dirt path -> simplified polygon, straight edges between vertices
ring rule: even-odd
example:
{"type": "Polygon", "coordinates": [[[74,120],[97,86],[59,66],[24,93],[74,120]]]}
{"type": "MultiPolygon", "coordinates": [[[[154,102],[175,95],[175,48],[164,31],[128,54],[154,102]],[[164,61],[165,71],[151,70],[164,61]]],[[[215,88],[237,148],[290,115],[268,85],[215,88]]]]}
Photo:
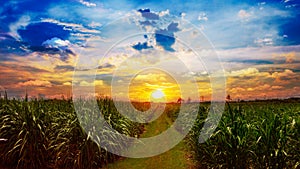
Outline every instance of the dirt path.
{"type": "MultiPolygon", "coordinates": [[[[124,159],[108,165],[105,169],[157,169],[161,168],[164,169],[192,169],[192,163],[190,158],[188,158],[189,155],[185,144],[182,140],[179,144],[172,149],[160,155],[148,158],[124,158],[124,159]]],[[[171,119],[169,118],[168,118],[166,114],[162,114],[161,117],[156,120],[148,125],[145,126],[145,131],[142,136],[143,137],[149,137],[160,134],[160,133],[168,128],[169,128],[172,123],[171,119]]]]}

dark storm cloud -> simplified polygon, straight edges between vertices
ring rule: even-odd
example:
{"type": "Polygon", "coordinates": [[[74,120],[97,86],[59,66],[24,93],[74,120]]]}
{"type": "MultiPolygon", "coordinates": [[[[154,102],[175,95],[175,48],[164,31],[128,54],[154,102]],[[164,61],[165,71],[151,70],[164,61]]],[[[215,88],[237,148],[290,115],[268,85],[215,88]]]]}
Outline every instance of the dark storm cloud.
{"type": "MultiPolygon", "coordinates": [[[[41,15],[45,15],[46,12],[53,1],[45,0],[35,1],[37,0],[29,0],[11,1],[6,0],[2,2],[1,3],[2,10],[0,10],[0,31],[4,31],[7,32],[10,30],[9,27],[10,24],[15,22],[19,20],[19,18],[23,15],[27,15],[30,13],[32,14],[31,18],[35,18],[37,16],[32,13],[38,13],[41,15]]],[[[59,0],[54,2],[57,3],[61,1],[59,0]]]]}
{"type": "Polygon", "coordinates": [[[151,20],[158,20],[159,18],[159,16],[157,14],[150,12],[150,9],[139,9],[138,11],[141,13],[144,18],[151,20]]]}
{"type": "Polygon", "coordinates": [[[178,27],[178,23],[172,23],[174,22],[170,23],[167,29],[169,32],[176,32],[180,30],[178,27]]]}
{"type": "MultiPolygon", "coordinates": [[[[156,14],[150,11],[150,9],[140,9],[138,10],[146,20],[142,21],[139,21],[140,25],[145,26],[151,26],[156,29],[155,31],[155,35],[154,35],[156,42],[156,44],[162,47],[163,47],[163,49],[167,51],[173,52],[175,51],[172,47],[176,40],[174,36],[174,33],[180,30],[178,27],[178,23],[173,23],[175,22],[170,23],[165,29],[161,29],[154,20],[158,20],[160,19],[159,15],[156,14]]],[[[154,46],[149,46],[147,42],[140,42],[132,46],[135,49],[140,51],[144,49],[154,48],[152,47],[154,46]]]]}
{"type": "Polygon", "coordinates": [[[31,52],[38,52],[52,54],[59,54],[62,61],[66,61],[69,57],[68,55],[74,55],[73,51],[69,49],[65,46],[62,48],[58,46],[52,47],[54,46],[47,46],[42,43],[46,41],[53,38],[68,39],[70,35],[69,31],[64,29],[64,27],[53,23],[40,22],[38,23],[33,23],[29,25],[23,29],[19,29],[18,32],[20,36],[20,40],[15,38],[7,33],[0,33],[0,60],[4,61],[11,60],[10,54],[15,54],[18,56],[25,56],[31,52]]]}
{"type": "Polygon", "coordinates": [[[98,68],[99,70],[107,68],[115,68],[115,65],[113,65],[109,63],[105,63],[105,64],[98,66],[98,68]]]}
{"type": "MultiPolygon", "coordinates": [[[[174,34],[174,33],[179,31],[180,30],[178,27],[178,23],[173,22],[168,25],[167,28],[163,29],[161,27],[158,23],[163,22],[163,19],[157,14],[150,11],[150,9],[139,9],[138,11],[140,12],[145,19],[144,21],[139,21],[140,26],[141,25],[145,27],[143,28],[146,29],[146,26],[150,26],[154,28],[155,28],[155,33],[154,37],[156,41],[156,44],[160,46],[165,50],[170,52],[174,52],[175,51],[172,47],[176,40],[174,34]],[[158,21],[153,21],[153,20],[157,20],[158,21]]],[[[154,46],[149,46],[147,42],[139,42],[139,43],[132,46],[135,49],[140,51],[144,49],[154,48],[152,47],[154,46]]]]}
{"type": "Polygon", "coordinates": [[[145,20],[147,21],[142,21],[138,22],[142,25],[147,26],[155,25],[157,23],[155,21],[151,21],[145,20]]]}
{"type": "Polygon", "coordinates": [[[10,57],[11,54],[24,55],[29,52],[27,51],[26,50],[26,45],[20,41],[19,41],[13,37],[5,33],[0,33],[0,61],[4,61],[11,60],[13,59],[10,57]]]}
{"type": "Polygon", "coordinates": [[[178,31],[179,31],[178,24],[179,23],[175,23],[171,22],[167,28],[168,29],[160,29],[155,31],[155,35],[156,43],[161,46],[167,51],[173,52],[175,51],[172,47],[172,46],[175,42],[175,40],[174,33],[178,31]]]}
{"type": "Polygon", "coordinates": [[[18,32],[24,42],[27,43],[31,46],[41,46],[43,42],[52,38],[56,37],[62,39],[68,39],[70,35],[70,31],[69,30],[65,30],[63,26],[52,23],[46,22],[41,22],[37,23],[34,23],[30,24],[24,29],[19,29],[18,32]]]}
{"type": "Polygon", "coordinates": [[[64,49],[52,47],[36,46],[32,46],[27,49],[30,49],[31,51],[38,52],[52,54],[59,54],[60,56],[60,60],[65,62],[66,61],[69,59],[69,55],[75,55],[72,50],[68,49],[64,49]]]}
{"type": "Polygon", "coordinates": [[[231,60],[228,62],[234,62],[248,64],[253,64],[257,65],[266,64],[274,64],[274,62],[269,60],[252,59],[247,59],[243,60],[231,60]]]}
{"type": "Polygon", "coordinates": [[[20,66],[22,67],[18,66],[19,67],[21,68],[18,68],[22,71],[27,72],[38,72],[42,73],[45,72],[49,72],[49,71],[42,69],[37,68],[30,66],[20,66]]]}
{"type": "Polygon", "coordinates": [[[2,66],[6,68],[22,72],[32,72],[30,73],[41,72],[39,73],[50,72],[48,71],[43,69],[35,68],[37,67],[27,66],[22,66],[15,64],[10,64],[0,63],[0,66],[2,66]]]}
{"type": "Polygon", "coordinates": [[[63,85],[64,82],[62,82],[58,80],[50,80],[49,82],[54,85],[63,85]]]}
{"type": "Polygon", "coordinates": [[[18,32],[22,40],[22,43],[27,45],[27,49],[28,49],[33,52],[38,52],[52,54],[59,54],[62,61],[64,61],[68,60],[69,56],[67,55],[74,55],[73,51],[67,48],[67,46],[59,47],[61,46],[48,46],[43,44],[44,42],[48,40],[48,41],[54,38],[62,40],[68,39],[70,35],[70,31],[65,29],[64,28],[63,26],[55,24],[56,23],[43,22],[40,22],[36,23],[32,23],[27,26],[23,29],[19,29],[18,32]]]}
{"type": "Polygon", "coordinates": [[[58,65],[53,69],[56,71],[73,71],[74,70],[74,66],[70,65],[58,65]]]}
{"type": "MultiPolygon", "coordinates": [[[[38,1],[34,0],[24,0],[20,1],[4,1],[0,8],[0,61],[11,60],[11,55],[26,56],[32,52],[36,52],[61,55],[61,60],[65,62],[68,58],[68,55],[74,55],[73,51],[67,47],[63,48],[55,46],[43,46],[42,43],[55,37],[64,40],[71,40],[72,45],[85,42],[80,38],[87,36],[91,33],[82,32],[73,29],[72,26],[62,25],[59,21],[66,21],[68,18],[61,18],[53,17],[53,14],[48,11],[57,6],[69,4],[71,9],[82,5],[68,1],[64,1],[60,0],[54,1],[42,0],[38,1]],[[40,22],[44,18],[50,18],[54,20],[57,19],[57,23],[53,23],[45,21],[40,22]],[[26,18],[28,19],[22,23],[22,18],[26,18]],[[77,37],[78,33],[81,35],[77,37]]],[[[82,23],[82,19],[78,16],[75,22],[73,18],[71,22],[82,23]]],[[[75,14],[71,14],[69,15],[75,16],[75,14]]]]}
{"type": "Polygon", "coordinates": [[[142,43],[140,42],[139,42],[131,47],[133,47],[133,48],[140,51],[144,49],[150,49],[154,47],[150,45],[149,47],[147,42],[142,43]]]}

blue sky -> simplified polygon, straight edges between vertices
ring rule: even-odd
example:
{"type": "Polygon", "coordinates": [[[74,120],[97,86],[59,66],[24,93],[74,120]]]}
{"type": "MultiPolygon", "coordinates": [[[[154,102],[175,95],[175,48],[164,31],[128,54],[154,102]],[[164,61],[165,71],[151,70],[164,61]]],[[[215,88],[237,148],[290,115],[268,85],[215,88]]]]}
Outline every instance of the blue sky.
{"type": "MultiPolygon", "coordinates": [[[[44,1],[30,0],[16,1],[4,1],[0,8],[0,64],[2,72],[0,78],[0,84],[1,90],[9,90],[12,96],[20,96],[24,94],[24,87],[32,88],[32,95],[48,95],[50,90],[56,90],[55,96],[64,94],[67,89],[71,94],[70,87],[72,70],[75,66],[78,55],[74,47],[79,47],[87,49],[86,42],[90,39],[108,39],[112,37],[124,36],[121,31],[105,30],[105,25],[127,15],[137,16],[139,26],[146,30],[150,26],[155,32],[154,37],[144,36],[129,43],[129,47],[135,52],[151,50],[162,50],[173,54],[180,52],[176,48],[176,35],[184,30],[176,22],[162,23],[163,17],[174,16],[187,20],[200,29],[212,43],[223,63],[228,80],[228,93],[241,97],[238,93],[245,92],[254,97],[251,93],[255,90],[259,91],[258,87],[275,88],[259,96],[282,97],[297,96],[294,91],[299,91],[299,85],[300,60],[299,56],[300,48],[300,3],[295,0],[261,1],[225,1],[217,0],[187,1],[172,1],[172,3],[165,1],[124,1],[112,0],[108,1],[84,0],[68,0],[44,1]],[[243,78],[248,77],[247,73],[251,73],[252,85],[244,84],[243,78]],[[289,94],[280,93],[279,89],[283,90],[289,94]],[[284,76],[295,77],[294,80],[284,76]],[[235,85],[240,82],[240,86],[235,85]]],[[[107,79],[112,73],[106,69],[112,69],[116,67],[115,60],[111,60],[103,65],[112,65],[104,68],[105,83],[99,82],[99,84],[108,85],[107,79]]],[[[116,25],[116,30],[129,29],[127,23],[116,25]]],[[[132,50],[125,48],[120,52],[127,53],[132,50]]]]}
{"type": "Polygon", "coordinates": [[[42,1],[26,0],[22,1],[6,1],[0,10],[1,15],[0,22],[1,36],[7,36],[7,32],[12,34],[14,38],[22,40],[11,45],[20,45],[24,43],[30,45],[36,45],[52,37],[59,37],[65,40],[68,39],[75,43],[79,41],[76,37],[69,35],[72,33],[85,33],[78,30],[69,31],[63,29],[66,24],[51,23],[43,23],[44,19],[52,19],[61,22],[78,24],[87,29],[94,29],[89,26],[94,22],[103,25],[120,17],[125,14],[139,9],[148,8],[152,11],[158,12],[168,10],[170,14],[178,16],[184,15],[187,20],[202,28],[204,32],[216,47],[225,48],[231,48],[266,45],[294,45],[299,44],[300,40],[298,29],[300,25],[299,17],[300,15],[299,4],[294,0],[276,1],[192,1],[187,2],[175,1],[170,2],[152,1],[114,1],[85,1],[81,0],[77,1],[42,1]],[[44,31],[36,31],[40,29],[44,31]]]}

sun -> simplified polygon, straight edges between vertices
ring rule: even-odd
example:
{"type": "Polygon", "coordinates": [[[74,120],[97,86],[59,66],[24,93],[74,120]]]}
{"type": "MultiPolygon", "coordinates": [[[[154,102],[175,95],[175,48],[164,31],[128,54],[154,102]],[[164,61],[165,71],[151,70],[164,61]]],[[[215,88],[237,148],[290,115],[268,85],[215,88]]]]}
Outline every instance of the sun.
{"type": "Polygon", "coordinates": [[[156,90],[151,93],[151,97],[155,99],[160,99],[164,97],[165,97],[165,95],[162,90],[158,89],[156,90]]]}

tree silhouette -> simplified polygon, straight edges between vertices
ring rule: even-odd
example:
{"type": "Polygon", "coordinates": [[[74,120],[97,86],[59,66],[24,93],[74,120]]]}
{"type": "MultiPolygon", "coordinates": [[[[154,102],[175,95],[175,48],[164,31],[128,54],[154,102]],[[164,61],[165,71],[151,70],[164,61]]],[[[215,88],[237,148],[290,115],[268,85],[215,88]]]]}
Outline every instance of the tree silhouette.
{"type": "Polygon", "coordinates": [[[227,101],[231,101],[232,100],[230,95],[228,94],[226,98],[227,101]]]}
{"type": "Polygon", "coordinates": [[[187,103],[191,103],[191,99],[192,98],[188,97],[187,103]]]}
{"type": "Polygon", "coordinates": [[[177,101],[177,103],[181,103],[184,102],[184,98],[183,100],[180,96],[177,101]]]}

